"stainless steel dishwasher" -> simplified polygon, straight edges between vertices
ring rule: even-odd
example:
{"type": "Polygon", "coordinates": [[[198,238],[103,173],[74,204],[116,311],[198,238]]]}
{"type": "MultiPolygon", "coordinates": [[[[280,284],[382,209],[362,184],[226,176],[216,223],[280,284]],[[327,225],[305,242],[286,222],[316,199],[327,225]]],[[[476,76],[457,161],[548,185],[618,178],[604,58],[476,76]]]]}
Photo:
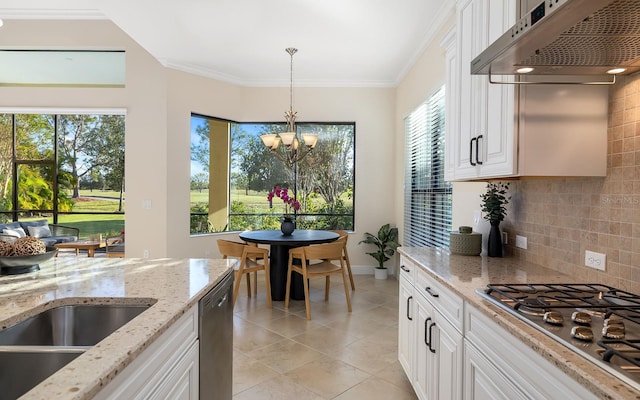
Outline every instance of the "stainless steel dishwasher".
{"type": "Polygon", "coordinates": [[[234,275],[232,271],[225,277],[199,301],[199,344],[200,348],[199,373],[199,399],[204,400],[232,400],[233,329],[233,304],[232,300],[234,275]]]}

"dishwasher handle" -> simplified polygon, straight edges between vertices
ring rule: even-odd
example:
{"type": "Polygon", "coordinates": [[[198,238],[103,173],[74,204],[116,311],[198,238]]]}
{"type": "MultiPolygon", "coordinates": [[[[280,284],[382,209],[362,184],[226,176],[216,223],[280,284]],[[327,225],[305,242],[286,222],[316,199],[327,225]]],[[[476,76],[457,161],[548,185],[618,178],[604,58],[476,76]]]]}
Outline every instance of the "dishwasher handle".
{"type": "Polygon", "coordinates": [[[228,300],[228,292],[226,292],[218,301],[216,305],[216,307],[220,308],[220,307],[224,306],[224,305],[228,300]]]}
{"type": "Polygon", "coordinates": [[[231,285],[234,277],[233,273],[231,273],[224,278],[201,299],[199,303],[200,305],[200,314],[202,317],[202,312],[208,309],[213,308],[222,308],[229,299],[229,291],[228,289],[231,285]]]}

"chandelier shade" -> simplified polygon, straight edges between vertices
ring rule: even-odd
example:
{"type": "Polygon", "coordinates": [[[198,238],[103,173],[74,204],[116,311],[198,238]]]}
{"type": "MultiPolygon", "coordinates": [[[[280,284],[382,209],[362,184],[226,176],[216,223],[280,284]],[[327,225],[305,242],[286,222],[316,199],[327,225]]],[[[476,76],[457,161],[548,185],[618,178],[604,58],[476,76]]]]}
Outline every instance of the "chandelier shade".
{"type": "Polygon", "coordinates": [[[287,122],[287,132],[264,134],[260,136],[265,147],[274,155],[291,167],[311,152],[317,143],[318,135],[310,133],[303,133],[299,136],[296,129],[295,122],[297,112],[293,112],[293,56],[298,50],[294,48],[288,48],[284,50],[291,56],[290,71],[290,108],[285,114],[285,118],[287,122]]]}

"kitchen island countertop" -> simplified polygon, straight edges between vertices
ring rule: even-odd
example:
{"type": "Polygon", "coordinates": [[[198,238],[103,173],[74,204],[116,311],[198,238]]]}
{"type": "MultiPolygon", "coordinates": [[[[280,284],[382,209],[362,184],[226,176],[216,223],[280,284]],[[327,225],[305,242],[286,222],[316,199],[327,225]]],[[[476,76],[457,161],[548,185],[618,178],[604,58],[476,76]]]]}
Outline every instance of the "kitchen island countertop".
{"type": "Polygon", "coordinates": [[[4,329],[44,310],[62,305],[75,304],[151,304],[151,307],[77,358],[26,394],[24,399],[71,400],[90,399],[128,365],[225,276],[232,270],[234,260],[192,259],[137,259],[55,258],[42,264],[40,271],[26,274],[0,277],[0,329],[4,329]]]}
{"type": "Polygon", "coordinates": [[[498,307],[480,297],[475,291],[485,288],[487,284],[506,283],[579,283],[576,278],[547,268],[512,258],[492,258],[473,256],[452,255],[445,249],[400,247],[399,253],[426,270],[439,282],[460,296],[464,301],[484,313],[524,343],[597,396],[603,399],[640,399],[640,392],[574,352],[498,307]]]}

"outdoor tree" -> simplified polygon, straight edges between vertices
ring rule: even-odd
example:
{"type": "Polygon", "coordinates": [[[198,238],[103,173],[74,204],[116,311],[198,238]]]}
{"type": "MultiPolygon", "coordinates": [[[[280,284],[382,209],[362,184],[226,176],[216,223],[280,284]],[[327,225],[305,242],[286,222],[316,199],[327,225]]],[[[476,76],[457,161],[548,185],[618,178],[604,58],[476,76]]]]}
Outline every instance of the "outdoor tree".
{"type": "Polygon", "coordinates": [[[82,178],[98,171],[103,177],[111,189],[120,192],[118,210],[122,211],[123,207],[124,177],[124,116],[118,115],[81,115],[60,115],[58,125],[58,144],[60,164],[60,169],[69,171],[76,182],[73,188],[72,198],[79,197],[80,182],[82,178]]]}
{"type": "Polygon", "coordinates": [[[191,186],[191,190],[196,190],[201,193],[203,189],[208,189],[209,185],[209,177],[208,173],[207,173],[201,172],[203,173],[198,173],[192,176],[190,186],[191,186]]]}
{"type": "Polygon", "coordinates": [[[351,174],[353,161],[353,136],[350,125],[332,125],[328,127],[324,126],[320,132],[313,132],[315,126],[309,126],[310,133],[318,133],[320,139],[316,147],[311,154],[306,157],[303,163],[300,163],[300,173],[304,178],[300,182],[308,181],[309,189],[319,194],[327,204],[334,205],[343,193],[350,189],[352,178],[351,174]],[[322,165],[322,168],[316,168],[317,165],[322,165]]]}

